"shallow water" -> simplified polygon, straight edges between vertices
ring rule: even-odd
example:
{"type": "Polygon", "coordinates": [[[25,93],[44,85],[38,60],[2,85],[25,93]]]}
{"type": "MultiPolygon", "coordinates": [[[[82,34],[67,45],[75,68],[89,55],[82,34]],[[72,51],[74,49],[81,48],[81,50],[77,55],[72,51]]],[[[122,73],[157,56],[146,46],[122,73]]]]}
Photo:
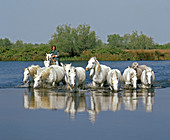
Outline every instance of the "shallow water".
{"type": "MultiPolygon", "coordinates": [[[[37,64],[41,66],[42,67],[44,66],[42,61],[11,61],[3,62],[5,61],[0,61],[0,88],[6,88],[15,87],[23,84],[22,82],[23,78],[23,74],[24,68],[25,68],[33,64],[37,65],[37,64]]],[[[145,64],[149,66],[154,70],[156,78],[156,82],[155,82],[154,86],[162,88],[163,87],[169,87],[170,85],[170,61],[138,61],[139,64],[145,64]]],[[[119,69],[123,74],[124,69],[131,65],[134,62],[132,61],[100,61],[101,64],[104,64],[110,66],[111,68],[115,68],[119,69]]],[[[78,61],[76,62],[71,62],[73,66],[80,66],[85,68],[87,64],[87,61],[78,61]]],[[[86,84],[91,83],[91,79],[89,76],[89,72],[87,72],[86,83],[86,84]]],[[[67,61],[62,63],[71,63],[67,61]]]]}
{"type": "MultiPolygon", "coordinates": [[[[39,89],[25,88],[22,83],[24,66],[25,68],[33,64],[38,64],[43,67],[43,62],[0,62],[0,139],[6,140],[13,139],[26,139],[30,140],[39,139],[43,140],[50,139],[62,139],[66,140],[70,139],[83,140],[91,139],[95,140],[112,139],[122,140],[124,139],[141,140],[154,139],[158,140],[163,139],[169,139],[170,135],[170,112],[169,108],[170,104],[170,69],[170,61],[139,61],[138,64],[146,64],[154,69],[156,77],[156,82],[153,89],[122,90],[117,93],[110,92],[108,88],[96,89],[87,88],[89,83],[90,85],[91,80],[87,72],[86,89],[75,93],[71,93],[62,86],[54,89],[39,89]],[[18,87],[24,87],[22,88],[16,88],[18,87]]],[[[102,61],[101,63],[109,66],[112,68],[118,68],[122,71],[134,61],[102,61]]],[[[72,62],[74,66],[80,66],[85,67],[88,63],[84,61],[82,62],[72,62]]]]}

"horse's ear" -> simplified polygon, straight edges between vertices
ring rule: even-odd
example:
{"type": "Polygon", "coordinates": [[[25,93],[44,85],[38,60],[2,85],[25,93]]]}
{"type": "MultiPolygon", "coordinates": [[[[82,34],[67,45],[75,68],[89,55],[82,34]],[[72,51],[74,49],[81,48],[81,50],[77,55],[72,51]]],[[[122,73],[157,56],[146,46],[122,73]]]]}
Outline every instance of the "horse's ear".
{"type": "Polygon", "coordinates": [[[101,68],[101,67],[98,61],[96,59],[97,63],[97,72],[100,72],[101,68]]]}
{"type": "Polygon", "coordinates": [[[93,57],[96,62],[97,58],[95,57],[93,57]]]}
{"type": "Polygon", "coordinates": [[[116,74],[117,80],[118,78],[118,72],[116,71],[115,70],[116,74]]]}

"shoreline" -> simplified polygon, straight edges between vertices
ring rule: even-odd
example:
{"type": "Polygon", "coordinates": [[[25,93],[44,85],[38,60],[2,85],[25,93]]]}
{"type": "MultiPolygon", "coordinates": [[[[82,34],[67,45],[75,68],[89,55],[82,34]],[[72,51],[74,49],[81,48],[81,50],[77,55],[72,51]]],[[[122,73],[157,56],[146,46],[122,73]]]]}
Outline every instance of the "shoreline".
{"type": "MultiPolygon", "coordinates": [[[[99,61],[170,61],[170,59],[166,60],[131,60],[133,59],[127,60],[129,59],[125,60],[115,60],[103,59],[105,60],[99,59],[99,61]]],[[[0,60],[0,62],[18,62],[16,61],[25,62],[33,62],[46,61],[44,60],[26,60],[22,61],[18,60],[0,60]]],[[[83,59],[84,60],[78,59],[69,59],[65,60],[67,59],[61,60],[60,59],[61,63],[63,61],[75,61],[73,62],[80,61],[87,61],[91,58],[85,60],[83,59]]]]}
{"type": "MultiPolygon", "coordinates": [[[[1,89],[0,87],[0,92],[1,90],[5,90],[8,89],[6,90],[13,89],[33,89],[35,88],[23,87],[2,87],[1,89]]],[[[165,87],[159,88],[161,87],[158,87],[154,88],[150,88],[156,90],[156,91],[159,90],[157,91],[162,90],[166,90],[166,88],[169,92],[170,91],[170,87],[165,87]]],[[[37,90],[51,90],[60,91],[63,89],[61,89],[53,88],[55,89],[51,88],[46,88],[48,89],[44,88],[40,88],[37,90]]],[[[107,90],[106,88],[108,87],[102,88],[103,91],[110,91],[109,87],[107,90]]],[[[117,93],[123,93],[121,92],[126,90],[125,89],[121,90],[117,93]]],[[[87,92],[85,91],[91,92],[87,90],[92,88],[89,88],[83,91],[87,92]]],[[[140,88],[138,89],[136,89],[136,91],[140,90],[144,90],[140,88]]],[[[98,90],[98,88],[95,90],[93,91],[96,91],[98,90]]],[[[62,90],[64,91],[68,91],[64,89],[62,90]]],[[[147,89],[145,90],[149,90],[151,89],[147,89]]],[[[70,92],[69,89],[68,92],[70,92]]],[[[127,89],[130,90],[132,89],[127,89]]],[[[112,93],[114,93],[113,91],[112,93]]]]}

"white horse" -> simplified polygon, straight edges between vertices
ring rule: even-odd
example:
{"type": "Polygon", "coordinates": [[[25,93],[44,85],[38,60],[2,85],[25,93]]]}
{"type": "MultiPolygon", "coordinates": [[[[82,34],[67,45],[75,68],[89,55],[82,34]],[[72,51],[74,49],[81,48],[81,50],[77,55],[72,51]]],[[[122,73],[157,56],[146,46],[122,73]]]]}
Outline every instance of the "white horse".
{"type": "Polygon", "coordinates": [[[68,76],[69,71],[71,68],[71,64],[67,64],[63,65],[63,66],[65,73],[65,81],[67,85],[67,90],[69,90],[68,76]]]}
{"type": "Polygon", "coordinates": [[[71,67],[69,71],[68,72],[68,82],[70,90],[73,91],[73,90],[76,91],[78,87],[82,88],[83,89],[85,88],[85,84],[86,74],[85,70],[81,67],[78,67],[74,68],[76,67],[71,67]]]}
{"type": "Polygon", "coordinates": [[[48,85],[52,83],[52,86],[55,87],[55,83],[57,79],[57,74],[55,70],[51,67],[48,68],[42,71],[39,75],[35,75],[34,84],[34,88],[37,88],[42,86],[46,86],[48,83],[48,85]]]}
{"type": "Polygon", "coordinates": [[[65,72],[63,66],[53,65],[49,66],[52,67],[56,70],[57,74],[57,78],[58,82],[57,82],[58,84],[61,80],[64,85],[65,83],[65,78],[64,80],[65,76],[65,72]]]}
{"type": "Polygon", "coordinates": [[[106,82],[108,72],[112,69],[111,68],[105,65],[100,65],[100,64],[96,58],[97,57],[93,57],[88,61],[88,65],[86,67],[86,71],[89,71],[90,69],[90,77],[94,76],[93,77],[93,86],[100,85],[102,87],[103,87],[105,80],[106,82]]]}
{"type": "Polygon", "coordinates": [[[24,68],[24,76],[23,83],[26,83],[30,77],[30,82],[29,83],[31,87],[32,85],[30,84],[33,84],[34,78],[34,74],[37,74],[37,70],[41,67],[38,65],[32,65],[27,68],[24,68]]]}
{"type": "Polygon", "coordinates": [[[51,85],[51,83],[54,88],[55,86],[55,84],[58,83],[64,79],[64,69],[62,67],[55,65],[53,66],[48,67],[50,68],[46,68],[43,70],[37,75],[35,75],[34,84],[34,88],[37,88],[43,86],[47,87],[51,85]]]}
{"type": "Polygon", "coordinates": [[[132,62],[131,68],[132,68],[136,71],[138,82],[141,83],[141,77],[142,73],[145,69],[147,66],[145,65],[140,65],[136,62],[134,62],[133,64],[132,62]]]}
{"type": "Polygon", "coordinates": [[[142,88],[151,88],[151,85],[152,87],[155,80],[155,75],[153,70],[151,70],[153,69],[149,67],[145,67],[145,70],[142,72],[141,77],[142,88]]]}
{"type": "Polygon", "coordinates": [[[132,86],[135,90],[137,86],[137,78],[136,71],[132,68],[128,67],[128,68],[124,70],[123,76],[123,80],[125,83],[125,87],[128,88],[130,87],[128,86],[132,86]]]}
{"type": "Polygon", "coordinates": [[[118,91],[118,88],[120,84],[121,80],[121,72],[117,69],[113,69],[109,71],[107,77],[107,81],[109,85],[110,89],[111,90],[118,91]]]}
{"type": "Polygon", "coordinates": [[[151,85],[152,87],[155,80],[155,76],[154,72],[151,67],[149,67],[145,65],[140,65],[136,62],[133,62],[131,67],[136,70],[137,74],[137,78],[139,82],[140,81],[142,84],[142,86],[140,87],[145,88],[151,88],[151,85]]]}

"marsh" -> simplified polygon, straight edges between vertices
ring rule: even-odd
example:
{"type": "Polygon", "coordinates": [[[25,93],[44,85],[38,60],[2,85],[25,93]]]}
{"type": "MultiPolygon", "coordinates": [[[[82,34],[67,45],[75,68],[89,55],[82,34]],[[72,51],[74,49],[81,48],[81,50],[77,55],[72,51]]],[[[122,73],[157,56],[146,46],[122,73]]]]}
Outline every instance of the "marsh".
{"type": "MultiPolygon", "coordinates": [[[[23,78],[23,72],[25,68],[33,64],[43,66],[43,62],[38,61],[28,62],[17,61],[15,62],[0,62],[0,135],[0,139],[59,139],[71,139],[84,140],[91,139],[95,140],[104,139],[115,139],[119,140],[126,139],[138,140],[149,139],[168,139],[170,136],[169,130],[170,124],[170,112],[169,108],[170,104],[170,61],[138,61],[139,64],[146,64],[154,69],[156,80],[153,89],[119,90],[117,94],[109,90],[109,87],[94,89],[87,88],[92,81],[89,75],[89,72],[86,73],[87,77],[85,82],[86,88],[76,93],[72,93],[61,85],[59,87],[51,89],[36,89],[25,87],[22,82],[23,78]]],[[[124,69],[131,65],[134,61],[100,61],[101,64],[105,64],[113,69],[115,68],[119,69],[122,73],[124,69]]],[[[87,61],[72,62],[72,66],[80,66],[85,68],[87,64],[87,61]]],[[[66,64],[71,62],[62,62],[66,64]]]]}

